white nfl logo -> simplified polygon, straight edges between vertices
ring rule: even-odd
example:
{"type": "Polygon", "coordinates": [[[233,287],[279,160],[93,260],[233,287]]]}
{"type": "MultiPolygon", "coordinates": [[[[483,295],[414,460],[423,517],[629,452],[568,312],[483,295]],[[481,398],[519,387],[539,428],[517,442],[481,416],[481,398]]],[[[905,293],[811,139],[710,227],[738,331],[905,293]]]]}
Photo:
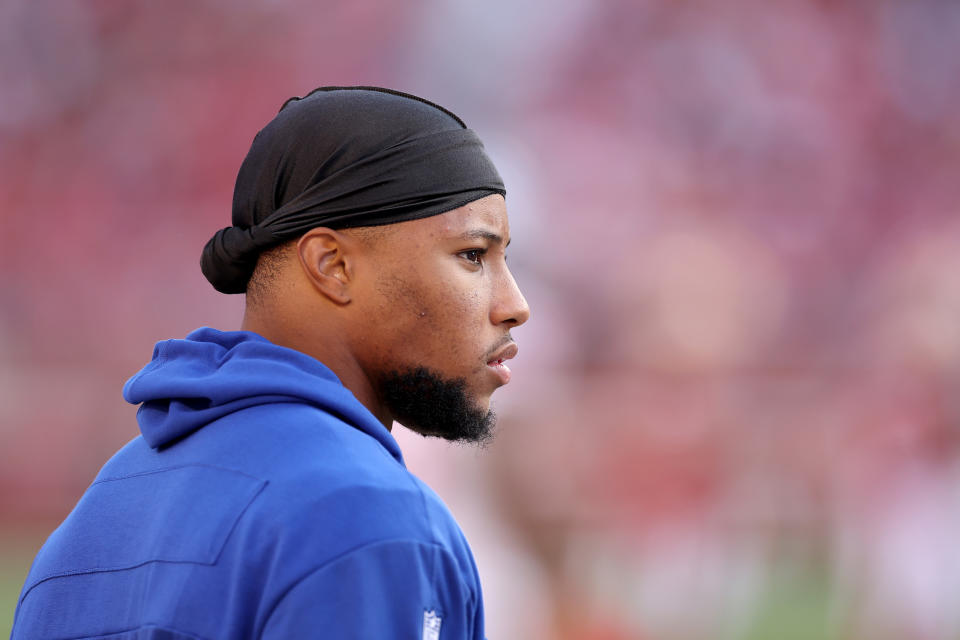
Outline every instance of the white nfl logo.
{"type": "Polygon", "coordinates": [[[434,610],[424,612],[423,627],[422,640],[439,640],[440,635],[441,619],[434,610]]]}

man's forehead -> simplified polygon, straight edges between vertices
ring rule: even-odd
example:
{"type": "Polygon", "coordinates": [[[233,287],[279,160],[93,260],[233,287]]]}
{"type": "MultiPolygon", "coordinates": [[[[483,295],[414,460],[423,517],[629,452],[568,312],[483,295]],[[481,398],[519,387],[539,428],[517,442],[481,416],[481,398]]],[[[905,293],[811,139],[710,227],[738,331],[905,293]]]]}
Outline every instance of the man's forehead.
{"type": "Polygon", "coordinates": [[[495,241],[500,240],[504,242],[509,242],[509,221],[504,200],[500,195],[492,195],[477,200],[457,209],[436,216],[435,227],[443,236],[453,238],[461,237],[466,238],[484,238],[495,241]]]}
{"type": "Polygon", "coordinates": [[[496,243],[509,244],[509,223],[503,196],[494,193],[447,212],[423,218],[387,225],[388,235],[403,244],[427,242],[449,242],[458,240],[483,239],[496,243]]]}

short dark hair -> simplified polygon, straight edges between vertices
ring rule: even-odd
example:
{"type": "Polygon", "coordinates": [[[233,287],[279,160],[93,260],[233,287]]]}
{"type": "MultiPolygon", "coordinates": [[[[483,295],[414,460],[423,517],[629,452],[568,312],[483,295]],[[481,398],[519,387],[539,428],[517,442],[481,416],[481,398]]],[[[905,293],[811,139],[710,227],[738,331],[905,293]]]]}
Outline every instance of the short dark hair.
{"type": "Polygon", "coordinates": [[[281,277],[283,263],[287,254],[298,241],[291,240],[266,250],[259,255],[255,268],[247,285],[246,294],[248,304],[256,305],[265,299],[269,291],[275,288],[281,277]]]}

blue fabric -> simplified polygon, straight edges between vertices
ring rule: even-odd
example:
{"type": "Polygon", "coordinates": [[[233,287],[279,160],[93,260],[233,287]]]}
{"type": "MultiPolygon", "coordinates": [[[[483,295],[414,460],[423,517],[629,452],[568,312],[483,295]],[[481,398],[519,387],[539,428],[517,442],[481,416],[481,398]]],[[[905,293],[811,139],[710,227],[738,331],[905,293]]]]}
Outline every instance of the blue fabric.
{"type": "Polygon", "coordinates": [[[237,638],[422,638],[424,618],[430,611],[441,617],[440,640],[483,639],[483,607],[477,570],[465,538],[441,499],[406,469],[395,439],[321,362],[247,332],[222,332],[206,328],[156,346],[152,361],[125,384],[124,398],[142,405],[137,414],[142,433],[109,460],[66,520],[51,535],[36,558],[20,596],[11,639],[106,637],[130,639],[237,638]]]}

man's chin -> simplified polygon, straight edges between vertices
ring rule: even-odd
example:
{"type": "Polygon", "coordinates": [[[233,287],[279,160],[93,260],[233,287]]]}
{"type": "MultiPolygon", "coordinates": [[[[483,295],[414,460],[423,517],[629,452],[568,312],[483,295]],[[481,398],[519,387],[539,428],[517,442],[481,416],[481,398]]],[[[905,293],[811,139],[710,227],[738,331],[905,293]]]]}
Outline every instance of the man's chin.
{"type": "Polygon", "coordinates": [[[454,442],[485,444],[491,440],[496,419],[494,412],[489,407],[489,395],[480,402],[466,390],[466,381],[461,378],[449,379],[424,367],[418,367],[405,370],[392,371],[382,377],[378,384],[380,395],[396,421],[413,431],[428,437],[438,437],[454,442]]]}

